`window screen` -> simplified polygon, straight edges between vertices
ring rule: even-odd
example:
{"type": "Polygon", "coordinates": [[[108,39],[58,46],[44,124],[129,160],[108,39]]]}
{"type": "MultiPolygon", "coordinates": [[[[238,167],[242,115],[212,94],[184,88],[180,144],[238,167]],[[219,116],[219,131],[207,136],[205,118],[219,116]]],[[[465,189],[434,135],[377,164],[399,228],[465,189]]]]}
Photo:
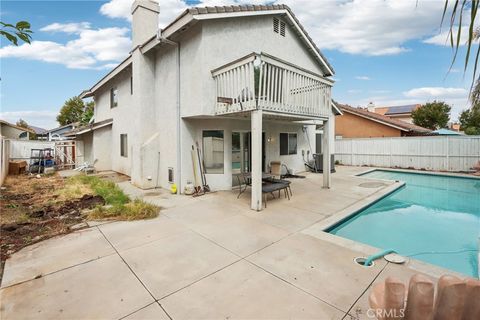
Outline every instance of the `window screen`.
{"type": "Polygon", "coordinates": [[[127,134],[120,134],[120,155],[123,157],[127,157],[128,155],[128,147],[127,134]]]}
{"type": "Polygon", "coordinates": [[[203,143],[203,162],[205,173],[214,174],[224,174],[224,134],[223,130],[207,130],[202,133],[203,143]]]}

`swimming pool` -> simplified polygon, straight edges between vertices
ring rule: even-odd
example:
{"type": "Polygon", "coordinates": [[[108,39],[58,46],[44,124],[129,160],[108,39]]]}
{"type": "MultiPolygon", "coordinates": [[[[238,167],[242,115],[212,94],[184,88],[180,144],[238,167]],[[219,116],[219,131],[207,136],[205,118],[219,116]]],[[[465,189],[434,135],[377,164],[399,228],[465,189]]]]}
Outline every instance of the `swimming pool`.
{"type": "Polygon", "coordinates": [[[383,249],[393,249],[402,255],[407,256],[478,278],[478,260],[480,236],[480,179],[384,170],[374,170],[361,176],[371,178],[403,181],[407,184],[344,221],[326,231],[333,234],[383,249]]]}

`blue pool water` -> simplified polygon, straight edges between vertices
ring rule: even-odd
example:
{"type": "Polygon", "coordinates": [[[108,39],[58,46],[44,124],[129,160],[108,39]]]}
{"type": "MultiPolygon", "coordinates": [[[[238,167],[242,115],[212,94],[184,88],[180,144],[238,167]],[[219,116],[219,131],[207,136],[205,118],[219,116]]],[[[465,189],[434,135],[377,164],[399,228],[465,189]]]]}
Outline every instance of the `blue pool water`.
{"type": "Polygon", "coordinates": [[[430,263],[474,277],[478,277],[478,257],[480,237],[480,179],[475,179],[437,175],[410,173],[382,170],[375,170],[361,176],[370,178],[405,181],[406,185],[387,196],[338,225],[330,229],[330,233],[383,249],[394,249],[400,254],[430,263]]]}

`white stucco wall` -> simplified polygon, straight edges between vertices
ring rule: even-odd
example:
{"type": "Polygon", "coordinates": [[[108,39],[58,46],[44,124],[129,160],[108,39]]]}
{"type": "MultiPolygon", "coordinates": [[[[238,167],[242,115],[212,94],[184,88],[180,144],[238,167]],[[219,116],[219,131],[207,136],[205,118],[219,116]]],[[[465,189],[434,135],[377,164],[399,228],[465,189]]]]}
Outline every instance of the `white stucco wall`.
{"type": "MultiPolygon", "coordinates": [[[[223,174],[206,174],[208,184],[215,190],[229,190],[232,186],[232,154],[231,150],[232,146],[232,132],[238,131],[243,132],[250,132],[251,124],[250,120],[230,119],[219,119],[190,119],[185,121],[188,133],[184,135],[183,142],[184,146],[189,146],[184,151],[182,156],[184,160],[182,168],[183,177],[182,178],[184,184],[188,181],[194,182],[193,167],[190,151],[192,146],[197,141],[202,149],[202,130],[224,130],[224,170],[223,174]]],[[[269,121],[264,119],[263,126],[266,141],[265,148],[265,162],[267,172],[270,161],[280,161],[297,172],[301,172],[306,171],[302,157],[302,149],[306,153],[310,148],[305,134],[302,130],[303,125],[287,122],[269,121]],[[280,156],[280,133],[297,133],[297,154],[293,155],[284,155],[280,156]]],[[[311,143],[313,152],[314,152],[315,126],[308,126],[307,133],[311,143]]]]}
{"type": "Polygon", "coordinates": [[[264,52],[287,61],[321,75],[323,74],[321,68],[294,31],[287,25],[285,37],[273,32],[273,16],[255,16],[253,17],[245,17],[225,19],[217,19],[204,21],[190,30],[181,40],[182,46],[181,50],[182,60],[182,82],[183,88],[188,88],[188,94],[183,97],[182,104],[182,116],[209,115],[214,114],[215,96],[215,83],[211,74],[212,70],[254,52],[260,53],[264,52]]]}
{"type": "Polygon", "coordinates": [[[115,158],[114,154],[114,143],[111,142],[116,140],[112,138],[112,130],[110,126],[108,126],[95,130],[93,134],[93,158],[95,162],[95,168],[99,171],[112,170],[112,159],[115,158]]]}
{"type": "MultiPolygon", "coordinates": [[[[193,116],[213,115],[215,100],[215,84],[211,74],[211,70],[253,52],[265,52],[320,74],[321,70],[314,58],[288,26],[285,37],[273,32],[273,16],[264,16],[215,20],[200,22],[174,40],[180,43],[180,68],[181,86],[180,103],[182,120],[180,124],[180,137],[177,132],[177,50],[175,46],[164,44],[149,53],[145,60],[136,56],[138,50],[133,53],[133,66],[126,69],[95,93],[95,122],[113,118],[113,125],[95,131],[93,135],[94,156],[97,170],[113,170],[132,176],[132,182],[144,188],[157,186],[168,188],[168,168],[174,168],[176,184],[183,189],[187,180],[193,181],[193,174],[190,150],[195,141],[201,142],[201,132],[205,129],[221,129],[225,131],[225,172],[220,175],[208,175],[208,183],[215,189],[231,189],[231,133],[235,130],[250,131],[250,121],[219,119],[212,120],[186,119],[193,116]],[[128,157],[120,157],[120,134],[128,134],[128,157]],[[116,86],[118,90],[118,106],[110,109],[110,89],[116,86]],[[181,185],[177,171],[177,143],[180,143],[181,153],[181,185]],[[130,79],[133,67],[134,94],[130,95],[130,79]]],[[[271,135],[273,141],[267,144],[267,162],[279,159],[297,171],[304,171],[301,150],[308,148],[301,125],[264,121],[264,129],[267,135],[271,135]],[[279,132],[298,132],[298,155],[279,156],[279,132]]],[[[310,127],[311,147],[315,148],[314,130],[310,127]]]]}
{"type": "Polygon", "coordinates": [[[131,162],[131,156],[130,147],[134,140],[133,136],[136,129],[135,120],[137,116],[138,107],[134,107],[130,87],[131,68],[128,68],[101,88],[95,96],[95,109],[94,116],[96,122],[112,118],[114,123],[110,126],[95,130],[94,137],[95,158],[98,159],[96,164],[97,170],[113,170],[130,176],[131,162]],[[120,135],[125,133],[128,137],[129,149],[128,157],[120,157],[120,135]],[[110,88],[116,87],[118,91],[118,106],[110,109],[110,88]],[[104,162],[99,157],[104,155],[108,156],[109,160],[104,162]],[[110,140],[105,137],[110,135],[110,140]],[[110,130],[110,134],[105,133],[110,130]]]}

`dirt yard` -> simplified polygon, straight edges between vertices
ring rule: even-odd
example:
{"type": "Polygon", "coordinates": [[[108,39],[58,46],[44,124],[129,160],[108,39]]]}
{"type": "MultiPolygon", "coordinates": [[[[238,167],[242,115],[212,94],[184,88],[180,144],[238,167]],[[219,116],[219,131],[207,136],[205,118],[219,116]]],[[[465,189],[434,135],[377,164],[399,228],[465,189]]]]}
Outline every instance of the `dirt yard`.
{"type": "Polygon", "coordinates": [[[0,250],[1,254],[0,283],[3,272],[3,267],[6,260],[10,255],[28,245],[59,235],[68,233],[75,230],[87,227],[86,220],[117,219],[129,220],[151,218],[158,215],[159,208],[149,205],[138,200],[132,201],[113,183],[119,177],[111,176],[94,177],[86,176],[78,176],[65,179],[56,174],[39,176],[33,175],[8,176],[0,191],[0,206],[1,210],[0,221],[0,250]]]}

